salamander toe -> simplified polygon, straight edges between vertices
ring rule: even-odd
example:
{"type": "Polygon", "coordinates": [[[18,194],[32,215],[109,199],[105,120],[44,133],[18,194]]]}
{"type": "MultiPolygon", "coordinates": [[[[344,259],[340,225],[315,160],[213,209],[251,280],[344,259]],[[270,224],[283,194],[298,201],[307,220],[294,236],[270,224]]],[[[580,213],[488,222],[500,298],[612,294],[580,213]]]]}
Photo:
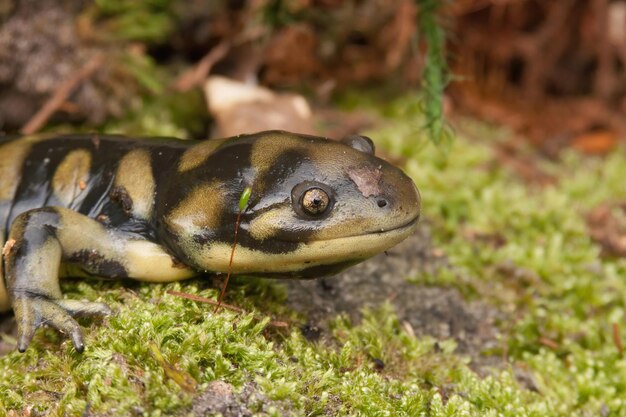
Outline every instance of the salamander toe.
{"type": "Polygon", "coordinates": [[[111,314],[110,308],[102,303],[73,300],[53,300],[41,297],[25,295],[16,298],[13,305],[18,326],[18,350],[23,353],[30,343],[37,328],[44,326],[53,327],[71,339],[76,350],[81,354],[84,350],[84,343],[83,334],[80,326],[73,317],[80,316],[103,316],[111,314]]]}
{"type": "Polygon", "coordinates": [[[74,317],[102,317],[111,315],[112,311],[105,303],[93,302],[78,300],[64,299],[62,300],[57,300],[56,303],[74,317]]]}

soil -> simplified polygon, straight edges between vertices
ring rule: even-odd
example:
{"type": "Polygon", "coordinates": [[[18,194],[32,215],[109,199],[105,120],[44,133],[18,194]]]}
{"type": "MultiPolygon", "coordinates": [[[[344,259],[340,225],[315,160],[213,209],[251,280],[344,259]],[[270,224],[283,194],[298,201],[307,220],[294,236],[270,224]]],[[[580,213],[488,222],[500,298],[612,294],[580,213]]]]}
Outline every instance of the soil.
{"type": "Polygon", "coordinates": [[[446,259],[433,248],[428,224],[424,222],[417,233],[384,254],[379,255],[334,277],[303,281],[292,281],[285,283],[288,289],[288,306],[308,316],[308,322],[300,328],[303,334],[311,340],[320,339],[330,341],[329,321],[339,314],[347,314],[354,324],[359,322],[363,308],[376,307],[388,300],[393,306],[401,322],[408,322],[417,336],[429,335],[439,339],[454,339],[458,345],[456,352],[468,356],[474,369],[480,370],[487,366],[496,365],[501,359],[484,355],[483,352],[496,348],[498,332],[495,323],[504,314],[482,301],[466,301],[456,288],[418,286],[407,282],[406,278],[435,273],[439,268],[451,268],[446,259]]]}
{"type": "Polygon", "coordinates": [[[256,411],[262,411],[267,412],[270,408],[279,411],[281,415],[288,415],[288,406],[278,401],[272,401],[260,393],[255,383],[249,382],[245,383],[240,392],[235,393],[232,385],[222,381],[214,381],[209,383],[205,391],[199,395],[194,399],[190,415],[195,416],[208,416],[221,415],[224,417],[252,417],[256,411]]]}

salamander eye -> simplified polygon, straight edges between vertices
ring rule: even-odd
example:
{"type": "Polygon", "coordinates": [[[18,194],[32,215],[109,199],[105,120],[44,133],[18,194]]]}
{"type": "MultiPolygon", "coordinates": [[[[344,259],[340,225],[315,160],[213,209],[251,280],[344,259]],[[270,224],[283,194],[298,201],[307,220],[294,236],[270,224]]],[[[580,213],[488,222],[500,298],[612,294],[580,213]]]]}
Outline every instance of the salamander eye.
{"type": "Polygon", "coordinates": [[[305,219],[313,219],[318,220],[324,217],[330,213],[335,203],[335,195],[332,188],[325,184],[314,181],[305,181],[298,184],[292,189],[291,198],[293,210],[301,217],[305,219]]]}
{"type": "Polygon", "coordinates": [[[324,213],[328,208],[330,204],[330,198],[327,193],[323,190],[319,188],[311,188],[303,193],[301,202],[302,208],[305,212],[311,215],[319,215],[324,213]]]}

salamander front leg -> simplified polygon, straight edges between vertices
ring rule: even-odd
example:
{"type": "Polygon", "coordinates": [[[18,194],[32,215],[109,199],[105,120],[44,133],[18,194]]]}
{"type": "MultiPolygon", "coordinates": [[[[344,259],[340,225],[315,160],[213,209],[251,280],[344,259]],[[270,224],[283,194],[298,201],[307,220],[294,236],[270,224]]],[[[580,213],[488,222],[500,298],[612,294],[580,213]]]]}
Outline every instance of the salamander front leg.
{"type": "Polygon", "coordinates": [[[80,352],[84,350],[83,336],[79,325],[73,317],[82,315],[93,316],[110,314],[110,310],[105,304],[72,300],[64,300],[60,289],[58,273],[61,261],[67,258],[64,247],[72,245],[71,239],[79,239],[84,234],[89,232],[79,223],[89,223],[94,221],[71,211],[73,216],[81,217],[74,225],[62,209],[52,208],[41,208],[22,213],[14,222],[10,231],[7,249],[5,253],[5,270],[8,290],[18,327],[18,350],[24,352],[29,344],[37,328],[46,325],[53,327],[70,337],[76,350],[80,352]]]}

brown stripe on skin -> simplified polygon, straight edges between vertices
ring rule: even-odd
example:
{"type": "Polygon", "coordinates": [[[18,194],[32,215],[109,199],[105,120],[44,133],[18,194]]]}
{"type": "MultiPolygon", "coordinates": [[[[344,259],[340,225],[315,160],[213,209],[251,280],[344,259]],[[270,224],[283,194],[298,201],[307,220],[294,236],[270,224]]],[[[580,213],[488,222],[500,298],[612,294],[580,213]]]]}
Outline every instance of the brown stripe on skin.
{"type": "Polygon", "coordinates": [[[196,168],[204,163],[217,148],[227,140],[227,138],[222,139],[212,139],[204,141],[192,147],[183,153],[180,159],[178,167],[179,172],[185,172],[196,168]]]}
{"type": "Polygon", "coordinates": [[[86,187],[88,181],[92,158],[91,153],[85,149],[78,149],[69,153],[58,166],[54,174],[52,181],[52,188],[56,197],[60,200],[62,204],[69,207],[74,202],[76,198],[86,187]]]}
{"type": "Polygon", "coordinates": [[[123,189],[131,201],[130,205],[133,215],[138,218],[147,219],[151,218],[154,203],[155,187],[155,183],[151,163],[151,157],[149,151],[145,149],[135,149],[124,155],[118,166],[114,183],[115,188],[119,189],[123,189]]]}
{"type": "Polygon", "coordinates": [[[215,229],[221,226],[220,221],[220,214],[223,204],[225,190],[223,185],[217,181],[212,182],[199,185],[194,188],[185,199],[182,200],[166,217],[165,222],[174,233],[179,236],[189,236],[200,232],[204,229],[215,229]]]}

